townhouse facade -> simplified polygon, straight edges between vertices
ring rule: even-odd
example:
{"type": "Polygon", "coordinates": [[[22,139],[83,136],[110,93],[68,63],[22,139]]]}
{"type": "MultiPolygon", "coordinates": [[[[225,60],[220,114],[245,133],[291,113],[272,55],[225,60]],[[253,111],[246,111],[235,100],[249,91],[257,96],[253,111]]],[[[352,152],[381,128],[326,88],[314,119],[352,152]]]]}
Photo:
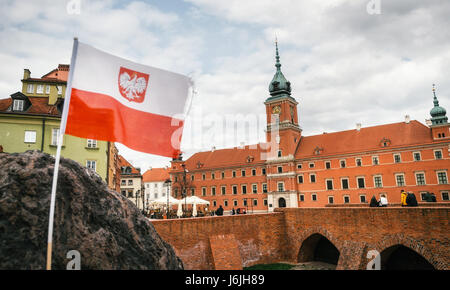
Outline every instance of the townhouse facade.
{"type": "Polygon", "coordinates": [[[151,168],[143,174],[143,182],[145,190],[145,196],[147,205],[150,202],[159,198],[167,196],[168,188],[164,184],[166,180],[170,178],[169,173],[169,168],[151,168]]]}
{"type": "Polygon", "coordinates": [[[400,189],[415,193],[419,201],[423,200],[426,192],[434,192],[438,202],[448,202],[450,189],[448,174],[450,166],[450,125],[444,108],[440,106],[433,86],[433,106],[430,112],[431,118],[423,124],[406,116],[403,122],[366,127],[357,124],[356,129],[310,136],[303,136],[299,122],[297,109],[298,103],[291,94],[291,85],[281,71],[281,65],[277,45],[276,50],[276,72],[269,86],[269,96],[265,101],[267,120],[266,143],[197,153],[185,160],[181,157],[172,160],[170,174],[173,183],[172,196],[196,195],[211,202],[211,207],[216,208],[221,205],[225,210],[244,208],[249,212],[270,212],[279,207],[321,207],[329,205],[338,205],[367,204],[374,195],[378,201],[382,194],[386,196],[389,203],[400,203],[400,189]],[[186,186],[175,186],[180,179],[190,184],[186,186]]]}
{"type": "Polygon", "coordinates": [[[142,176],[139,168],[135,168],[131,163],[126,160],[123,156],[120,155],[118,156],[120,168],[120,193],[126,197],[135,204],[137,208],[143,210],[146,205],[145,203],[144,190],[142,180],[142,176]]]}

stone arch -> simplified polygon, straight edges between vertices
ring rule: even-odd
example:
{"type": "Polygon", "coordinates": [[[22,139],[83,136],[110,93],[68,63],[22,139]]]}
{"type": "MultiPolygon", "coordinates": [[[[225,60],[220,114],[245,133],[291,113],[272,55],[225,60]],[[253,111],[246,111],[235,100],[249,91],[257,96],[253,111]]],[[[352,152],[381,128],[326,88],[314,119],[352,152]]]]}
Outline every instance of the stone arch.
{"type": "Polygon", "coordinates": [[[302,233],[302,235],[298,241],[296,249],[298,249],[296,257],[297,262],[304,262],[311,261],[315,259],[332,264],[338,265],[341,258],[341,252],[342,246],[340,242],[336,239],[326,230],[320,227],[315,227],[307,230],[302,233]],[[323,253],[316,253],[317,250],[321,251],[323,253]]]}
{"type": "MultiPolygon", "coordinates": [[[[371,247],[370,246],[366,249],[371,251],[371,248],[377,250],[381,255],[382,260],[385,259],[384,254],[398,246],[402,246],[407,248],[411,250],[423,258],[436,269],[441,270],[446,269],[446,263],[432,253],[428,248],[418,241],[410,237],[402,235],[403,234],[387,235],[380,241],[371,247]]],[[[384,262],[382,261],[382,267],[384,262]]]]}

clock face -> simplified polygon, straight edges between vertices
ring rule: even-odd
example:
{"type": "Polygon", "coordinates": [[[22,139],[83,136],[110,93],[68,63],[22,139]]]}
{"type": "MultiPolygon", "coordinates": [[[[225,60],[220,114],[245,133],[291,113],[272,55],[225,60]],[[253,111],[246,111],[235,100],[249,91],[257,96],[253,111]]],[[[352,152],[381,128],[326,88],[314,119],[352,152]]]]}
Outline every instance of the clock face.
{"type": "Polygon", "coordinates": [[[272,112],[275,114],[280,114],[281,110],[280,106],[274,106],[272,112]]]}

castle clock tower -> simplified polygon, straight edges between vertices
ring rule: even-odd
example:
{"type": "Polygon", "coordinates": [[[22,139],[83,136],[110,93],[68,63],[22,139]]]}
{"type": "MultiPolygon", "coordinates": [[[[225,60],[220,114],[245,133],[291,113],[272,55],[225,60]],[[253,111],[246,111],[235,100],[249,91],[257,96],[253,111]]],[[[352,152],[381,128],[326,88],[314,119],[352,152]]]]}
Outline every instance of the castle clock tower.
{"type": "Polygon", "coordinates": [[[302,131],[298,123],[297,107],[298,103],[291,95],[291,84],[285,77],[281,71],[281,65],[277,41],[276,43],[276,72],[269,86],[270,97],[265,101],[267,118],[267,133],[266,138],[268,143],[271,144],[271,148],[276,148],[278,149],[271,153],[277,155],[271,157],[282,157],[292,155],[293,157],[297,145],[300,139],[302,131]]]}

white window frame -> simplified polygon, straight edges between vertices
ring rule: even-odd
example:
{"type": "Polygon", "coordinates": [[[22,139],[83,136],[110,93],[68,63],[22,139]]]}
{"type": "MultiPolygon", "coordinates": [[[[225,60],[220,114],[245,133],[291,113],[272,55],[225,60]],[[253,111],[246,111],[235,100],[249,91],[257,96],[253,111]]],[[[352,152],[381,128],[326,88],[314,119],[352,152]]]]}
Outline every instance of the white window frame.
{"type": "Polygon", "coordinates": [[[407,186],[406,185],[405,174],[403,173],[396,173],[395,175],[395,179],[397,187],[407,186]],[[403,184],[399,184],[398,180],[398,176],[402,176],[403,182],[403,184]]]}
{"type": "Polygon", "coordinates": [[[87,147],[90,148],[97,148],[97,140],[93,139],[87,139],[87,147]]]}
{"type": "Polygon", "coordinates": [[[437,182],[439,185],[448,184],[449,184],[448,178],[447,171],[443,170],[438,170],[440,171],[436,171],[437,182]],[[446,183],[440,183],[439,178],[439,173],[444,173],[445,175],[445,177],[446,183]]]}
{"type": "Polygon", "coordinates": [[[24,107],[24,100],[14,99],[13,102],[13,111],[23,111],[24,107]]]}
{"type": "Polygon", "coordinates": [[[95,160],[86,160],[86,167],[94,170],[95,171],[96,171],[96,167],[97,161],[95,160]]]}
{"type": "Polygon", "coordinates": [[[449,191],[441,191],[441,197],[443,201],[449,201],[450,199],[449,193],[450,195],[449,191]],[[447,199],[444,199],[444,193],[447,193],[447,199]]]}
{"type": "Polygon", "coordinates": [[[61,86],[57,86],[57,91],[58,95],[62,95],[63,87],[61,86]]]}
{"type": "Polygon", "coordinates": [[[297,183],[299,184],[303,184],[304,182],[304,175],[303,174],[299,174],[297,177],[297,183]],[[302,182],[300,182],[299,177],[302,177],[302,182]]]}
{"type": "Polygon", "coordinates": [[[341,168],[346,168],[346,160],[344,159],[343,159],[339,160],[340,169],[341,168]],[[342,166],[342,162],[344,162],[344,166],[342,166]]]}
{"type": "Polygon", "coordinates": [[[355,158],[355,166],[358,167],[362,167],[362,158],[358,157],[359,158],[355,158]],[[358,160],[359,160],[361,165],[358,165],[358,160]]]}
{"type": "Polygon", "coordinates": [[[328,203],[329,204],[334,204],[334,196],[330,195],[330,196],[329,195],[327,199],[328,203]],[[332,202],[330,202],[330,198],[331,198],[332,202]]]}
{"type": "Polygon", "coordinates": [[[334,184],[333,179],[325,179],[325,183],[327,191],[328,190],[334,190],[334,184]],[[331,189],[328,188],[328,181],[331,181],[331,189]]]}
{"type": "Polygon", "coordinates": [[[437,150],[433,150],[433,153],[435,160],[442,160],[443,158],[443,153],[441,149],[435,149],[437,150]],[[436,152],[440,152],[440,156],[442,157],[438,158],[436,156],[436,152]]]}
{"type": "Polygon", "coordinates": [[[400,153],[397,153],[393,154],[393,159],[394,163],[401,163],[402,162],[401,155],[400,153]],[[399,158],[399,160],[400,161],[396,162],[396,156],[400,157],[399,158]]]}
{"type": "Polygon", "coordinates": [[[262,192],[264,193],[268,193],[268,190],[267,183],[262,183],[262,192]]]}
{"type": "Polygon", "coordinates": [[[349,178],[347,177],[343,177],[345,178],[341,178],[341,189],[343,190],[350,189],[350,187],[349,178]],[[343,180],[347,180],[347,188],[344,188],[343,185],[343,180]]]}
{"type": "Polygon", "coordinates": [[[45,93],[48,94],[50,94],[50,87],[51,89],[50,85],[46,85],[46,89],[45,93]]]}
{"type": "Polygon", "coordinates": [[[25,130],[24,137],[24,143],[36,143],[36,139],[37,133],[35,130],[25,130]]]}
{"type": "Polygon", "coordinates": [[[374,188],[383,188],[383,184],[382,175],[375,175],[373,176],[374,188]],[[378,186],[377,185],[376,178],[380,178],[380,184],[382,185],[378,186]]]}
{"type": "Polygon", "coordinates": [[[39,94],[43,94],[44,92],[44,85],[42,84],[37,84],[36,89],[36,93],[39,94]]]}
{"type": "Polygon", "coordinates": [[[365,177],[363,176],[357,176],[356,179],[356,185],[358,189],[366,188],[367,186],[365,179],[365,177]],[[364,187],[360,187],[359,184],[359,179],[361,179],[361,177],[364,181],[364,187]]]}
{"type": "Polygon", "coordinates": [[[331,161],[327,160],[329,161],[325,161],[324,163],[326,171],[327,170],[331,169],[331,161]],[[327,164],[329,164],[329,167],[327,167],[327,164]]]}
{"type": "Polygon", "coordinates": [[[34,93],[34,85],[32,84],[27,84],[27,93],[34,93]]]}
{"type": "Polygon", "coordinates": [[[367,203],[367,198],[365,194],[360,194],[359,197],[360,204],[361,203],[365,203],[363,204],[367,203]],[[364,197],[364,202],[363,202],[361,198],[364,197]]]}
{"type": "Polygon", "coordinates": [[[427,184],[426,179],[426,177],[425,172],[415,172],[415,175],[416,185],[421,186],[425,185],[427,184]],[[423,176],[424,183],[423,184],[419,184],[417,176],[418,174],[422,174],[423,176]]]}
{"type": "Polygon", "coordinates": [[[422,161],[421,152],[419,151],[415,151],[417,152],[413,152],[413,161],[417,162],[418,161],[422,161]],[[419,160],[416,160],[415,156],[417,155],[415,154],[419,154],[419,160]]]}
{"type": "Polygon", "coordinates": [[[317,200],[317,193],[312,193],[311,196],[311,201],[316,202],[317,202],[318,198],[317,200]],[[316,199],[313,198],[314,196],[315,198],[316,199]]]}
{"type": "Polygon", "coordinates": [[[52,134],[51,145],[56,146],[57,146],[57,142],[60,130],[60,128],[52,128],[52,134]]]}
{"type": "Polygon", "coordinates": [[[280,192],[285,192],[284,182],[280,181],[278,182],[277,183],[277,191],[280,192]],[[280,186],[281,184],[281,189],[283,190],[280,190],[280,186]]]}
{"type": "Polygon", "coordinates": [[[315,168],[315,163],[314,162],[310,162],[308,166],[310,168],[315,168]]]}
{"type": "Polygon", "coordinates": [[[226,186],[221,186],[221,195],[226,195],[226,186]]]}
{"type": "Polygon", "coordinates": [[[206,196],[207,190],[207,188],[206,187],[202,187],[202,196],[206,196]]]}
{"type": "Polygon", "coordinates": [[[241,184],[241,194],[247,194],[248,194],[248,191],[247,184],[241,184]],[[244,192],[244,187],[245,189],[245,193],[244,192]]]}
{"type": "Polygon", "coordinates": [[[253,194],[257,194],[258,192],[258,184],[256,183],[254,184],[252,184],[252,192],[253,194]],[[255,186],[256,188],[256,193],[255,190],[255,186]]]}
{"type": "Polygon", "coordinates": [[[299,194],[299,200],[300,202],[304,202],[305,200],[305,195],[303,194],[299,194]]]}
{"type": "Polygon", "coordinates": [[[310,183],[316,183],[317,181],[316,174],[314,173],[310,173],[309,176],[310,183]],[[314,176],[314,181],[311,180],[311,177],[314,176]]]}
{"type": "Polygon", "coordinates": [[[372,165],[379,165],[380,163],[379,156],[372,156],[372,165]],[[376,163],[375,161],[376,159],[376,163]]]}
{"type": "Polygon", "coordinates": [[[350,204],[350,195],[343,195],[343,203],[346,204],[350,204]],[[345,201],[346,196],[348,198],[348,202],[345,201]]]}
{"type": "Polygon", "coordinates": [[[212,186],[211,189],[211,196],[216,196],[217,192],[216,190],[216,186],[212,186]]]}

